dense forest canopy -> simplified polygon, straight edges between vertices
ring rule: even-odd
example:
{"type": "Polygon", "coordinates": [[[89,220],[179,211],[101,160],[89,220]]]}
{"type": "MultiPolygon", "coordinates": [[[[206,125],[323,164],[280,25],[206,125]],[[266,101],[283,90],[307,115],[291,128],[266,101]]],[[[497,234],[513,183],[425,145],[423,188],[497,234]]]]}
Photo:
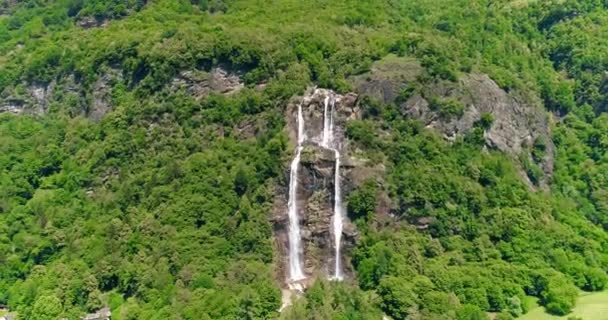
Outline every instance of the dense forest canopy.
{"type": "MultiPolygon", "coordinates": [[[[5,103],[27,100],[33,89],[53,93],[44,96],[45,112],[0,113],[0,303],[8,305],[19,319],[75,319],[108,305],[114,319],[378,319],[384,314],[397,319],[514,319],[531,309],[530,297],[536,297],[550,314],[569,314],[580,291],[602,291],[608,283],[608,59],[608,2],[604,0],[539,1],[529,0],[336,0],[127,0],[5,0],[0,3],[0,99],[5,103]],[[530,148],[532,160],[514,157],[486,147],[482,137],[494,119],[486,114],[468,134],[448,142],[417,119],[403,115],[397,104],[361,98],[363,118],[347,123],[347,137],[368,158],[385,166],[384,176],[369,180],[347,195],[349,216],[361,235],[350,258],[357,277],[352,282],[336,283],[319,280],[295,304],[280,314],[282,284],[276,272],[283,260],[273,246],[272,201],[278,189],[287,183],[286,170],[292,148],[285,130],[284,108],[291,97],[314,85],[345,93],[355,89],[352,78],[365,73],[386,56],[413,59],[424,71],[403,89],[396,101],[445,83],[454,83],[467,74],[487,74],[503,90],[534,102],[550,118],[551,141],[535,141],[530,148]],[[241,75],[245,88],[232,95],[212,93],[200,100],[170,84],[185,70],[209,72],[217,65],[241,75]],[[97,119],[91,117],[100,79],[111,76],[110,110],[97,119]],[[555,145],[555,167],[549,176],[533,162],[544,157],[549,142],[555,145]],[[391,199],[391,217],[378,216],[375,211],[384,195],[391,199]],[[243,134],[243,123],[256,127],[255,134],[243,134]],[[422,229],[414,222],[421,217],[430,222],[422,229]]],[[[460,117],[465,106],[461,102],[437,98],[430,103],[443,118],[460,117]]]]}

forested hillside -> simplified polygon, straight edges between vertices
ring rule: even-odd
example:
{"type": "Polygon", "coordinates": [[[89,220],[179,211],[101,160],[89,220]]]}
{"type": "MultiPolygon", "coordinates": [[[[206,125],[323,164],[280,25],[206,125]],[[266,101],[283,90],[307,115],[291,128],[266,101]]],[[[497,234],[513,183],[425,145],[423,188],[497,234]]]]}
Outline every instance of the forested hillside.
{"type": "Polygon", "coordinates": [[[387,0],[22,0],[0,0],[0,300],[18,320],[76,319],[107,306],[114,319],[383,319],[515,319],[533,307],[532,296],[551,314],[569,315],[580,292],[603,291],[608,280],[608,0],[387,0]],[[353,98],[353,116],[343,125],[350,155],[372,173],[350,179],[344,195],[347,217],[355,229],[345,257],[351,274],[343,281],[332,281],[317,273],[304,293],[294,293],[291,305],[281,309],[285,259],[277,243],[276,212],[286,214],[287,185],[294,145],[290,107],[314,85],[353,98]]]}

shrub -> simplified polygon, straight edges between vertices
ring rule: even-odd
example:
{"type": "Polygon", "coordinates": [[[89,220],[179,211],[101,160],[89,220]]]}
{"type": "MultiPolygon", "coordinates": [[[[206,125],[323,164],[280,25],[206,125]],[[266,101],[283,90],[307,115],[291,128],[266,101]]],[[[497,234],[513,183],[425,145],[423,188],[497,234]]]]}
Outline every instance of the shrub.
{"type": "Polygon", "coordinates": [[[490,113],[482,113],[480,120],[477,121],[477,125],[485,130],[489,130],[491,127],[494,121],[494,118],[492,114],[490,113]]]}
{"type": "Polygon", "coordinates": [[[429,105],[430,109],[438,113],[442,117],[448,119],[456,117],[457,118],[461,117],[464,113],[465,107],[463,103],[453,98],[432,97],[429,105]]]}
{"type": "Polygon", "coordinates": [[[545,307],[549,313],[557,315],[564,315],[570,313],[576,302],[576,299],[578,295],[578,289],[563,276],[559,275],[555,275],[545,280],[545,285],[541,294],[541,303],[545,305],[545,307]]]}
{"type": "Polygon", "coordinates": [[[463,306],[457,311],[457,319],[460,320],[488,320],[489,318],[486,313],[482,311],[479,307],[472,305],[467,304],[463,306]]]}
{"type": "Polygon", "coordinates": [[[348,203],[347,208],[349,217],[353,220],[361,219],[368,220],[372,218],[376,206],[377,188],[375,181],[369,180],[352,192],[350,194],[347,199],[348,203]]]}
{"type": "Polygon", "coordinates": [[[376,144],[375,129],[373,123],[369,121],[364,121],[359,120],[355,121],[349,121],[347,124],[346,133],[348,137],[368,147],[374,147],[376,144]]]}

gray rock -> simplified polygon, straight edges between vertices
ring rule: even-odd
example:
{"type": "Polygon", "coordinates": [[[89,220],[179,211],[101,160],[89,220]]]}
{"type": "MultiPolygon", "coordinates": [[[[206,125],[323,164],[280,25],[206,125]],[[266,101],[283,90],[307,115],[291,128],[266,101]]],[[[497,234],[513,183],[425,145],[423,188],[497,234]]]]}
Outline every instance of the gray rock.
{"type": "Polygon", "coordinates": [[[90,109],[87,116],[94,121],[98,121],[102,119],[104,115],[112,109],[111,96],[112,87],[115,83],[123,81],[122,72],[116,68],[108,68],[93,85],[92,100],[90,109]]]}
{"type": "MultiPolygon", "coordinates": [[[[549,118],[538,99],[513,92],[507,92],[500,88],[494,81],[484,74],[464,74],[458,82],[441,82],[428,84],[418,92],[414,92],[405,102],[398,100],[399,92],[420,75],[423,70],[415,60],[390,56],[372,65],[371,71],[365,74],[351,79],[361,96],[368,96],[387,103],[397,103],[402,113],[408,117],[418,119],[424,123],[426,127],[438,131],[447,141],[453,141],[471,131],[484,114],[491,114],[494,120],[492,126],[483,134],[487,148],[500,150],[518,160],[522,153],[529,157],[530,148],[537,139],[543,139],[547,145],[545,157],[539,164],[546,176],[539,184],[545,188],[553,173],[554,151],[550,131],[549,118]],[[444,118],[430,108],[428,99],[433,97],[450,98],[462,102],[465,107],[464,114],[460,117],[444,118]]],[[[532,186],[526,174],[521,175],[532,186]]]]}
{"type": "Polygon", "coordinates": [[[47,111],[50,100],[55,84],[55,82],[51,82],[50,84],[38,83],[33,83],[26,87],[26,90],[28,94],[30,99],[29,104],[31,109],[34,114],[43,114],[47,111]]]}
{"type": "Polygon", "coordinates": [[[110,320],[111,316],[111,312],[109,308],[106,307],[101,309],[94,313],[88,314],[83,317],[80,318],[83,320],[110,320]]]}
{"type": "Polygon", "coordinates": [[[176,90],[183,89],[197,100],[201,100],[207,96],[212,92],[228,95],[233,94],[244,88],[244,84],[239,73],[235,72],[230,72],[226,69],[221,67],[215,67],[209,73],[197,70],[191,70],[183,71],[171,82],[171,89],[175,91],[176,90]]]}
{"type": "Polygon", "coordinates": [[[373,64],[370,71],[362,75],[357,76],[351,79],[360,94],[366,96],[370,96],[385,103],[391,103],[397,98],[403,88],[409,83],[415,80],[423,72],[423,68],[417,60],[411,58],[399,57],[392,55],[388,55],[387,57],[373,64]]]}
{"type": "Polygon", "coordinates": [[[48,107],[53,90],[55,86],[55,82],[51,82],[50,84],[38,83],[23,84],[24,90],[20,91],[22,94],[17,94],[15,88],[6,88],[3,94],[5,98],[0,99],[0,113],[5,112],[9,112],[15,114],[19,114],[23,113],[40,115],[48,111],[48,107]]]}
{"type": "Polygon", "coordinates": [[[85,16],[79,18],[76,23],[79,27],[81,27],[85,29],[88,29],[96,27],[103,27],[107,26],[108,20],[104,19],[99,20],[92,16],[85,16]]]}
{"type": "Polygon", "coordinates": [[[4,113],[7,112],[15,114],[21,114],[24,110],[24,101],[19,99],[15,99],[9,98],[10,99],[5,99],[1,105],[0,106],[0,113],[4,113]]]}
{"type": "Polygon", "coordinates": [[[59,107],[73,116],[78,115],[84,115],[96,121],[101,119],[104,115],[112,109],[111,102],[111,93],[112,87],[115,83],[123,80],[121,72],[115,68],[107,68],[93,85],[90,93],[87,93],[77,78],[72,74],[60,78],[47,83],[35,82],[22,84],[24,90],[17,90],[14,88],[7,88],[3,94],[6,98],[0,99],[0,112],[11,112],[17,114],[23,113],[41,115],[49,112],[52,107],[59,107]]]}
{"type": "MultiPolygon", "coordinates": [[[[530,146],[538,139],[543,139],[547,145],[544,159],[538,163],[546,175],[540,185],[545,188],[552,177],[554,157],[554,146],[551,139],[549,114],[544,110],[538,98],[522,95],[515,92],[507,92],[500,88],[494,81],[484,74],[464,74],[458,82],[441,82],[428,84],[418,92],[414,92],[405,102],[397,100],[402,89],[407,88],[425,71],[415,59],[389,56],[373,64],[371,70],[365,74],[349,78],[360,95],[370,97],[388,104],[397,102],[403,115],[421,120],[427,127],[436,130],[451,142],[469,132],[484,113],[492,114],[494,121],[490,129],[486,131],[484,137],[487,147],[505,152],[517,160],[523,152],[529,157],[530,146]],[[434,97],[453,98],[465,104],[464,114],[459,118],[445,119],[430,109],[427,99],[434,97]]],[[[527,175],[522,174],[524,179],[528,179],[527,175]]]]}
{"type": "Polygon", "coordinates": [[[427,88],[425,95],[449,97],[461,101],[465,106],[464,114],[460,117],[447,119],[440,117],[430,109],[427,101],[419,94],[414,95],[407,101],[401,105],[401,111],[407,116],[419,119],[425,123],[428,128],[434,129],[443,134],[446,139],[453,140],[471,131],[484,114],[491,114],[494,120],[491,126],[484,134],[485,142],[487,147],[505,152],[516,159],[523,153],[529,153],[529,149],[537,139],[543,139],[547,143],[546,155],[540,164],[547,177],[540,183],[545,187],[553,172],[554,152],[554,146],[552,142],[548,114],[536,100],[513,93],[507,93],[485,74],[466,74],[457,83],[449,84],[442,84],[436,87],[427,88]]]}

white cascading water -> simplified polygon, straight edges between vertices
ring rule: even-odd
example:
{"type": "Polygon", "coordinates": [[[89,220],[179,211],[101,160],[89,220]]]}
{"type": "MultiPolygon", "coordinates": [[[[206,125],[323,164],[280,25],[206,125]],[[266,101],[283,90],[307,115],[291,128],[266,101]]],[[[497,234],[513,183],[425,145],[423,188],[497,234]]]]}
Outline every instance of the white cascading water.
{"type": "Polygon", "coordinates": [[[328,95],[324,100],[324,119],[323,132],[321,146],[325,148],[330,148],[330,143],[332,142],[333,138],[333,131],[330,131],[331,123],[333,119],[333,114],[331,114],[329,109],[328,106],[330,97],[328,95]]]}
{"type": "Polygon", "coordinates": [[[337,148],[334,148],[334,134],[333,130],[334,124],[333,118],[335,103],[334,99],[327,96],[324,101],[324,121],[322,141],[321,147],[334,151],[335,155],[334,198],[334,213],[332,221],[334,237],[335,257],[335,268],[333,278],[335,280],[342,280],[341,268],[340,263],[341,259],[340,256],[341,240],[343,225],[343,212],[341,196],[340,161],[340,153],[337,148]],[[328,107],[331,103],[331,109],[328,107]]]}
{"type": "Polygon", "coordinates": [[[343,210],[342,208],[340,180],[340,154],[338,150],[335,150],[335,176],[334,183],[335,187],[334,196],[334,209],[333,224],[334,230],[335,252],[335,267],[334,280],[342,280],[341,268],[340,264],[340,260],[341,239],[343,226],[342,215],[343,210]]]}
{"type": "Polygon", "coordinates": [[[298,144],[296,150],[296,154],[291,164],[289,192],[288,206],[289,226],[289,284],[295,289],[301,289],[297,282],[306,278],[302,268],[301,256],[302,252],[301,239],[297,201],[298,177],[298,171],[300,163],[300,158],[302,149],[302,145],[305,139],[304,124],[304,119],[302,113],[301,103],[298,108],[297,123],[298,121],[298,144]]]}
{"type": "MultiPolygon", "coordinates": [[[[300,228],[297,202],[298,180],[298,174],[303,143],[306,141],[305,122],[302,112],[302,105],[299,104],[297,114],[297,123],[298,127],[297,138],[298,142],[295,155],[291,164],[288,206],[289,226],[289,277],[288,282],[290,289],[301,291],[304,289],[299,282],[306,278],[303,270],[301,257],[303,253],[300,228]]],[[[334,213],[332,221],[333,226],[335,254],[335,269],[332,279],[338,281],[343,279],[341,271],[340,258],[341,240],[343,225],[343,212],[341,195],[340,158],[339,146],[335,146],[334,135],[334,120],[333,116],[334,112],[335,102],[334,98],[328,95],[324,100],[323,126],[322,137],[320,146],[334,152],[335,156],[334,201],[334,213]]]]}

